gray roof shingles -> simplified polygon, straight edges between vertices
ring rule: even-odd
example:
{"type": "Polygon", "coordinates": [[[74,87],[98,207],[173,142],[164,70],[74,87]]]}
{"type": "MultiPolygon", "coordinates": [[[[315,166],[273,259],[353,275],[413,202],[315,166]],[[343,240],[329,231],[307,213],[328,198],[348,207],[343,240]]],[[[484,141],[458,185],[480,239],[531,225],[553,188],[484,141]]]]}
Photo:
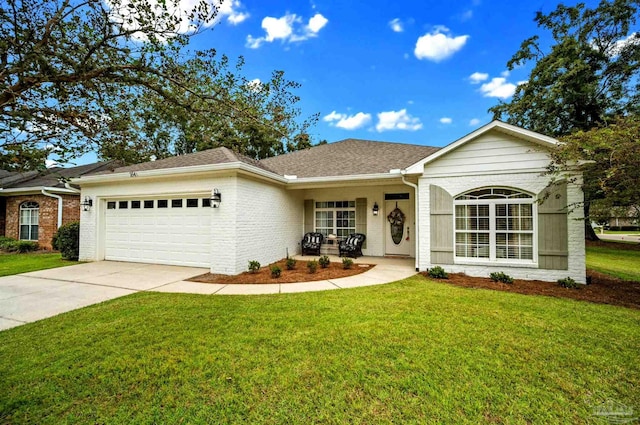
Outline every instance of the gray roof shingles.
{"type": "Polygon", "coordinates": [[[113,173],[121,173],[152,170],[175,168],[213,164],[219,164],[240,162],[255,166],[264,170],[274,172],[258,161],[243,155],[237,153],[225,147],[220,147],[189,154],[175,156],[153,161],[121,167],[114,169],[113,173]]]}
{"type": "Polygon", "coordinates": [[[436,152],[439,148],[426,146],[355,139],[348,139],[315,147],[261,160],[261,162],[279,174],[295,175],[299,178],[322,177],[387,173],[392,169],[403,169],[436,152]]]}
{"type": "Polygon", "coordinates": [[[21,173],[12,173],[0,179],[0,187],[5,189],[16,188],[49,187],[64,188],[69,179],[92,173],[111,169],[120,164],[118,161],[107,161],[67,168],[55,167],[40,171],[32,171],[21,173]]]}

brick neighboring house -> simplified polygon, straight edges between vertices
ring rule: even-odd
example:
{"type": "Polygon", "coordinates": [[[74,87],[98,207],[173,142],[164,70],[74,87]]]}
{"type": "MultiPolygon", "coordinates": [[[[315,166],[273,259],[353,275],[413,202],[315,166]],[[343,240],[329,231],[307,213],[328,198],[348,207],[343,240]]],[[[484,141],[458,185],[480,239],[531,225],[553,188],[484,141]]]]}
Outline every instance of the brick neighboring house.
{"type": "Polygon", "coordinates": [[[20,173],[0,170],[0,235],[16,239],[37,241],[41,248],[50,249],[52,237],[60,226],[80,219],[80,192],[78,188],[68,184],[71,178],[79,177],[89,173],[110,170],[122,164],[115,161],[109,161],[68,168],[55,167],[40,171],[32,171],[20,173]]]}

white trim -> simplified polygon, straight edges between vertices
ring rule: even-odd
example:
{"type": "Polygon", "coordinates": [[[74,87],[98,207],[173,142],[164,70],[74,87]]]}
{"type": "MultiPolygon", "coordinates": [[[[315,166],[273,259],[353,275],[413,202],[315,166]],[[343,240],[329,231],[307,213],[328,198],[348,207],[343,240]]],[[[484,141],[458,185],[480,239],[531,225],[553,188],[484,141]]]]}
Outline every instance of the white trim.
{"type": "Polygon", "coordinates": [[[54,193],[67,194],[78,194],[79,192],[72,190],[61,188],[41,186],[34,187],[12,188],[5,189],[0,188],[0,195],[5,194],[15,195],[26,194],[35,194],[39,193],[43,190],[54,193]]]}
{"type": "Polygon", "coordinates": [[[62,224],[63,212],[63,198],[60,196],[49,191],[53,188],[50,188],[44,187],[41,191],[42,194],[49,197],[56,198],[58,201],[57,222],[57,226],[58,230],[60,228],[62,224]]]}
{"type": "Polygon", "coordinates": [[[509,124],[496,120],[487,124],[439,150],[435,153],[406,168],[408,174],[423,174],[425,165],[441,157],[463,145],[485,133],[491,130],[496,129],[506,133],[511,134],[531,142],[552,147],[558,145],[559,141],[553,138],[509,124]]]}

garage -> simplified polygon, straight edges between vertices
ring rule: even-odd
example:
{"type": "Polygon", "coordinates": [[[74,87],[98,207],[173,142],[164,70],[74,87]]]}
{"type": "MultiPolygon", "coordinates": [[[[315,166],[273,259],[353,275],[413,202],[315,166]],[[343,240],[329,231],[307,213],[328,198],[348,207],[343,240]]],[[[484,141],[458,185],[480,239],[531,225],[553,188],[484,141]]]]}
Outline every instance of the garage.
{"type": "Polygon", "coordinates": [[[210,199],[203,197],[192,197],[190,198],[116,199],[106,200],[105,223],[105,259],[110,260],[201,267],[209,267],[211,263],[210,253],[211,217],[210,199]]]}

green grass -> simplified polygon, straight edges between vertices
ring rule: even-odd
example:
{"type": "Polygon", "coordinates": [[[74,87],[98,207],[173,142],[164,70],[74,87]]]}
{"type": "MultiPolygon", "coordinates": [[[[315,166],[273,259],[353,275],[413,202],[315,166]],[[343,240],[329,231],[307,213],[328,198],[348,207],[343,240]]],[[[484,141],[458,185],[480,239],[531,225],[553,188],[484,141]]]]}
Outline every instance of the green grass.
{"type": "Polygon", "coordinates": [[[469,423],[558,424],[596,423],[591,408],[609,398],[640,411],[640,361],[640,311],[563,299],[461,288],[416,276],[393,284],[355,289],[290,295],[246,296],[206,296],[179,294],[140,293],[15,328],[0,333],[0,423],[123,423],[264,423],[268,424],[351,423],[469,423]]]}
{"type": "Polygon", "coordinates": [[[614,276],[625,280],[640,281],[640,250],[633,250],[617,249],[609,247],[597,246],[586,246],[586,262],[587,268],[614,276]]]}
{"type": "MultiPolygon", "coordinates": [[[[640,231],[634,230],[622,231],[624,230],[606,230],[605,229],[604,234],[625,234],[636,235],[640,234],[640,231]]],[[[599,230],[597,233],[599,234],[599,230]]]]}
{"type": "Polygon", "coordinates": [[[34,271],[78,264],[78,262],[72,261],[62,260],[60,253],[27,253],[23,254],[0,254],[0,276],[5,276],[34,271]]]}

